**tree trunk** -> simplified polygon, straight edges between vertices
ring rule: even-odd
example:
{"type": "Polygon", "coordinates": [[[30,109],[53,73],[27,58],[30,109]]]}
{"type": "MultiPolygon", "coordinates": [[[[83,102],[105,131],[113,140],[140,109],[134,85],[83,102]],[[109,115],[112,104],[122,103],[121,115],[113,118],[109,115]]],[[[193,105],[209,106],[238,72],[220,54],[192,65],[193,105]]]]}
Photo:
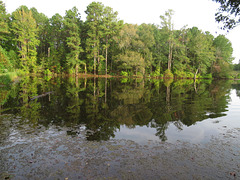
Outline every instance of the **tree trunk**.
{"type": "Polygon", "coordinates": [[[172,56],[172,52],[173,46],[172,48],[172,44],[170,41],[169,45],[169,49],[168,62],[168,70],[172,71],[171,70],[172,56]]]}
{"type": "Polygon", "coordinates": [[[105,103],[107,103],[107,78],[105,76],[105,103]]]}
{"type": "Polygon", "coordinates": [[[50,46],[48,49],[48,59],[50,56],[50,46]]]}
{"type": "Polygon", "coordinates": [[[98,56],[97,61],[98,61],[97,66],[97,73],[99,76],[99,69],[101,70],[100,57],[100,52],[98,48],[98,54],[97,58],[98,56]],[[100,68],[99,67],[100,65],[100,68]]]}
{"type": "Polygon", "coordinates": [[[194,82],[196,79],[196,77],[198,73],[199,69],[197,69],[195,74],[194,77],[194,82]]]}
{"type": "Polygon", "coordinates": [[[107,76],[107,65],[108,51],[108,46],[107,48],[108,42],[108,38],[106,36],[106,55],[105,68],[105,73],[107,76]]]}
{"type": "MultiPolygon", "coordinates": [[[[95,51],[96,43],[94,43],[94,49],[93,47],[94,51],[93,50],[94,53],[94,75],[96,75],[96,55],[95,51]]],[[[95,37],[94,40],[95,42],[95,37]]]]}
{"type": "Polygon", "coordinates": [[[166,102],[167,112],[170,112],[170,108],[171,110],[170,105],[170,99],[171,93],[170,86],[171,85],[167,86],[166,95],[166,102]]]}
{"type": "Polygon", "coordinates": [[[94,51],[94,75],[96,75],[96,56],[94,51]]]}
{"type": "Polygon", "coordinates": [[[105,73],[107,76],[107,52],[108,48],[106,46],[106,56],[105,69],[105,73]]]}
{"type": "Polygon", "coordinates": [[[76,64],[75,71],[75,76],[77,77],[78,76],[78,72],[79,66],[80,65],[76,64]]]}

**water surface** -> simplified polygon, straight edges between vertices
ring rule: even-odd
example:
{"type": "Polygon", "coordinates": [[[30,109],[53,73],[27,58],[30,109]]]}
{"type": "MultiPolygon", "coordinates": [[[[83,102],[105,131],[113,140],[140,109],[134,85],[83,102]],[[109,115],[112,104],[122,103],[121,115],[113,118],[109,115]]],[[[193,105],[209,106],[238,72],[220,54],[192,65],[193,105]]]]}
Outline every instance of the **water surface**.
{"type": "Polygon", "coordinates": [[[153,79],[100,79],[94,78],[90,79],[60,78],[45,79],[34,77],[27,77],[17,82],[0,88],[0,177],[4,179],[55,179],[59,178],[80,179],[102,179],[106,178],[125,179],[212,179],[216,178],[223,179],[237,177],[240,167],[240,119],[240,83],[236,81],[202,81],[182,80],[178,81],[153,79]]]}
{"type": "Polygon", "coordinates": [[[37,129],[42,126],[49,128],[54,125],[60,129],[65,128],[66,134],[73,136],[77,136],[81,128],[86,130],[85,138],[90,141],[106,141],[112,139],[126,139],[135,141],[139,143],[143,143],[149,140],[173,142],[180,140],[200,143],[208,141],[210,137],[219,133],[223,127],[240,127],[240,122],[238,118],[240,114],[240,106],[239,95],[240,83],[232,81],[203,81],[195,83],[191,80],[182,80],[174,82],[170,82],[161,80],[137,79],[94,79],[56,78],[48,81],[34,77],[29,77],[9,86],[1,87],[0,91],[1,96],[0,102],[1,106],[0,114],[10,114],[21,119],[20,123],[28,123],[33,129],[37,129]]]}

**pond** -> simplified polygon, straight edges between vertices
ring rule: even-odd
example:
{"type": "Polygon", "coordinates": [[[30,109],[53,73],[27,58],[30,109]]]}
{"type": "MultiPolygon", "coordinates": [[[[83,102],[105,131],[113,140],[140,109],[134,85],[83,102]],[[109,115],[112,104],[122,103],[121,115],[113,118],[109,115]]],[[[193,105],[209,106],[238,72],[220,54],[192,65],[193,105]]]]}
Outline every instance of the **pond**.
{"type": "Polygon", "coordinates": [[[199,179],[223,179],[240,177],[240,83],[236,81],[211,81],[203,80],[195,82],[191,80],[135,79],[99,78],[49,78],[27,77],[17,82],[0,88],[0,178],[5,179],[120,179],[199,179]]]}

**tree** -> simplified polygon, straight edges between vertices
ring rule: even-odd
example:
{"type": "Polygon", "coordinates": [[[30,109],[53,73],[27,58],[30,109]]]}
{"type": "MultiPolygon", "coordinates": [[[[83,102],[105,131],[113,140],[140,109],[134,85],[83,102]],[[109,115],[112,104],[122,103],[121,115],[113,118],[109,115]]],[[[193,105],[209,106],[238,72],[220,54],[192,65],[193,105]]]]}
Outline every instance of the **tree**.
{"type": "Polygon", "coordinates": [[[193,69],[191,70],[195,71],[195,79],[200,70],[202,73],[206,73],[209,67],[211,67],[212,63],[214,60],[214,52],[212,48],[213,40],[213,36],[208,33],[209,32],[204,33],[197,28],[198,27],[194,27],[190,29],[189,30],[188,34],[189,38],[189,42],[187,43],[188,49],[188,57],[189,57],[191,61],[190,64],[191,64],[193,69]]]}
{"type": "Polygon", "coordinates": [[[145,61],[140,51],[144,47],[144,43],[139,39],[139,35],[137,34],[138,26],[136,25],[129,24],[125,24],[121,30],[119,34],[118,39],[116,40],[119,45],[120,52],[118,56],[116,61],[119,65],[117,67],[123,70],[129,70],[133,72],[141,72],[143,75],[145,72],[145,61]]]}
{"type": "Polygon", "coordinates": [[[171,70],[172,60],[173,54],[174,40],[174,36],[173,32],[174,30],[174,26],[172,22],[172,16],[174,15],[174,11],[170,9],[169,10],[165,12],[165,16],[160,16],[161,22],[161,26],[166,32],[168,36],[168,45],[169,49],[168,58],[168,70],[172,71],[171,70]]]}
{"type": "Polygon", "coordinates": [[[232,29],[237,26],[240,22],[240,1],[238,0],[212,0],[218,3],[220,3],[220,6],[217,13],[216,12],[215,17],[216,21],[220,23],[221,21],[223,24],[223,29],[232,29]]]}
{"type": "Polygon", "coordinates": [[[152,54],[153,58],[153,66],[154,66],[157,73],[156,75],[160,75],[160,73],[162,65],[163,65],[165,69],[165,64],[167,64],[168,60],[168,56],[169,50],[168,46],[165,44],[168,42],[168,38],[164,30],[160,29],[159,26],[153,25],[152,24],[153,28],[153,33],[155,41],[155,43],[151,49],[152,54]]]}
{"type": "Polygon", "coordinates": [[[36,68],[36,63],[37,57],[36,59],[37,53],[37,46],[39,45],[39,41],[37,38],[37,34],[38,30],[36,22],[34,18],[33,19],[32,11],[28,10],[28,8],[24,6],[21,6],[20,8],[13,12],[12,17],[12,31],[15,35],[15,39],[18,43],[18,47],[21,60],[20,62],[21,68],[25,70],[27,72],[35,72],[36,68]]]}
{"type": "Polygon", "coordinates": [[[217,60],[221,59],[229,63],[232,63],[233,58],[232,55],[233,51],[232,44],[224,35],[219,35],[214,39],[213,43],[213,47],[214,46],[216,50],[216,54],[215,55],[217,60]]]}
{"type": "Polygon", "coordinates": [[[3,41],[6,40],[6,36],[9,32],[9,28],[7,22],[8,24],[8,16],[6,12],[5,4],[1,1],[0,2],[0,41],[2,46],[3,41]]]}
{"type": "Polygon", "coordinates": [[[57,13],[50,18],[50,24],[49,31],[48,33],[50,37],[49,41],[50,47],[48,51],[48,68],[55,67],[51,69],[54,70],[55,70],[59,73],[61,69],[65,64],[65,58],[66,50],[65,45],[64,43],[66,38],[65,37],[63,21],[63,17],[57,13]]]}
{"type": "Polygon", "coordinates": [[[105,50],[105,73],[107,76],[108,58],[108,49],[110,45],[110,44],[113,40],[113,38],[112,37],[116,35],[118,33],[121,26],[122,25],[118,23],[117,18],[118,12],[114,12],[112,8],[107,6],[107,7],[104,8],[103,15],[103,39],[105,42],[104,48],[105,50]]]}
{"type": "Polygon", "coordinates": [[[37,26],[38,30],[37,34],[37,38],[39,41],[39,46],[37,47],[38,59],[39,62],[44,61],[49,55],[49,50],[50,44],[49,42],[50,36],[49,32],[50,28],[49,19],[45,14],[41,13],[38,12],[36,8],[31,8],[32,14],[34,18],[36,21],[37,26]]]}
{"type": "Polygon", "coordinates": [[[70,68],[75,67],[75,74],[77,77],[80,62],[79,61],[79,54],[83,51],[80,45],[81,45],[81,41],[79,33],[80,33],[80,22],[81,24],[80,18],[80,14],[78,13],[78,9],[75,7],[74,7],[70,10],[66,11],[66,14],[64,18],[64,24],[66,31],[67,35],[66,39],[66,43],[69,49],[69,51],[67,55],[67,63],[70,68]]]}
{"type": "Polygon", "coordinates": [[[94,75],[96,75],[97,62],[97,60],[99,65],[100,61],[100,40],[103,35],[102,34],[102,21],[103,11],[104,7],[102,3],[98,2],[92,2],[91,4],[87,6],[87,10],[85,12],[87,15],[87,19],[85,23],[86,23],[87,29],[87,36],[88,36],[86,40],[86,50],[88,54],[89,52],[88,59],[92,59],[93,57],[93,65],[94,75]]]}
{"type": "MultiPolygon", "coordinates": [[[[185,25],[182,29],[178,30],[177,29],[174,33],[175,42],[175,46],[173,54],[173,64],[175,73],[176,73],[176,71],[183,73],[182,72],[190,71],[188,69],[189,62],[190,64],[190,59],[187,55],[187,44],[189,40],[189,38],[187,35],[188,31],[186,28],[186,26],[185,25]]],[[[182,76],[181,78],[183,78],[182,76]]]]}
{"type": "Polygon", "coordinates": [[[153,60],[153,58],[151,50],[152,48],[155,44],[154,34],[153,33],[153,29],[152,25],[142,24],[138,27],[137,33],[139,37],[139,40],[143,42],[144,46],[143,47],[140,51],[145,61],[145,65],[148,70],[149,68],[150,73],[152,72],[153,60]]]}
{"type": "Polygon", "coordinates": [[[225,77],[229,74],[230,68],[229,66],[232,62],[233,58],[232,56],[233,50],[231,42],[223,35],[220,35],[216,37],[213,42],[213,46],[215,47],[215,56],[216,60],[214,64],[213,65],[213,72],[215,77],[225,77]]]}

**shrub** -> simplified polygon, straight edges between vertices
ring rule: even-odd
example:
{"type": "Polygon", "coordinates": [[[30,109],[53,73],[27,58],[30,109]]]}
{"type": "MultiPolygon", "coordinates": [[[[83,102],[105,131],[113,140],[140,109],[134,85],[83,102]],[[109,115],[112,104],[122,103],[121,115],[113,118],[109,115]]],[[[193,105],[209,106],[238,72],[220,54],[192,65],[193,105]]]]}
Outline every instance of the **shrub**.
{"type": "Polygon", "coordinates": [[[51,76],[52,74],[52,72],[48,69],[47,68],[44,72],[45,75],[47,76],[51,76]]]}
{"type": "Polygon", "coordinates": [[[207,79],[212,79],[212,74],[210,73],[208,74],[206,74],[201,77],[207,79]]]}
{"type": "Polygon", "coordinates": [[[161,75],[160,73],[160,69],[159,68],[155,70],[152,74],[153,77],[157,77],[161,75]]]}
{"type": "Polygon", "coordinates": [[[0,46],[0,73],[4,73],[9,72],[7,71],[11,68],[11,64],[9,63],[9,59],[7,55],[7,51],[0,46]]]}
{"type": "Polygon", "coordinates": [[[167,69],[164,73],[164,78],[173,78],[173,75],[171,71],[167,69]]]}
{"type": "Polygon", "coordinates": [[[187,76],[186,72],[177,70],[176,69],[175,73],[174,73],[176,78],[186,78],[187,76]]]}
{"type": "Polygon", "coordinates": [[[186,75],[186,77],[190,79],[194,78],[194,74],[190,72],[187,72],[186,75]]]}
{"type": "Polygon", "coordinates": [[[128,82],[128,78],[122,78],[121,81],[121,83],[127,83],[128,82]]]}
{"type": "Polygon", "coordinates": [[[128,73],[124,71],[121,71],[121,76],[128,76],[128,73]]]}
{"type": "Polygon", "coordinates": [[[139,72],[138,71],[136,75],[139,77],[143,77],[142,73],[139,72]]]}

